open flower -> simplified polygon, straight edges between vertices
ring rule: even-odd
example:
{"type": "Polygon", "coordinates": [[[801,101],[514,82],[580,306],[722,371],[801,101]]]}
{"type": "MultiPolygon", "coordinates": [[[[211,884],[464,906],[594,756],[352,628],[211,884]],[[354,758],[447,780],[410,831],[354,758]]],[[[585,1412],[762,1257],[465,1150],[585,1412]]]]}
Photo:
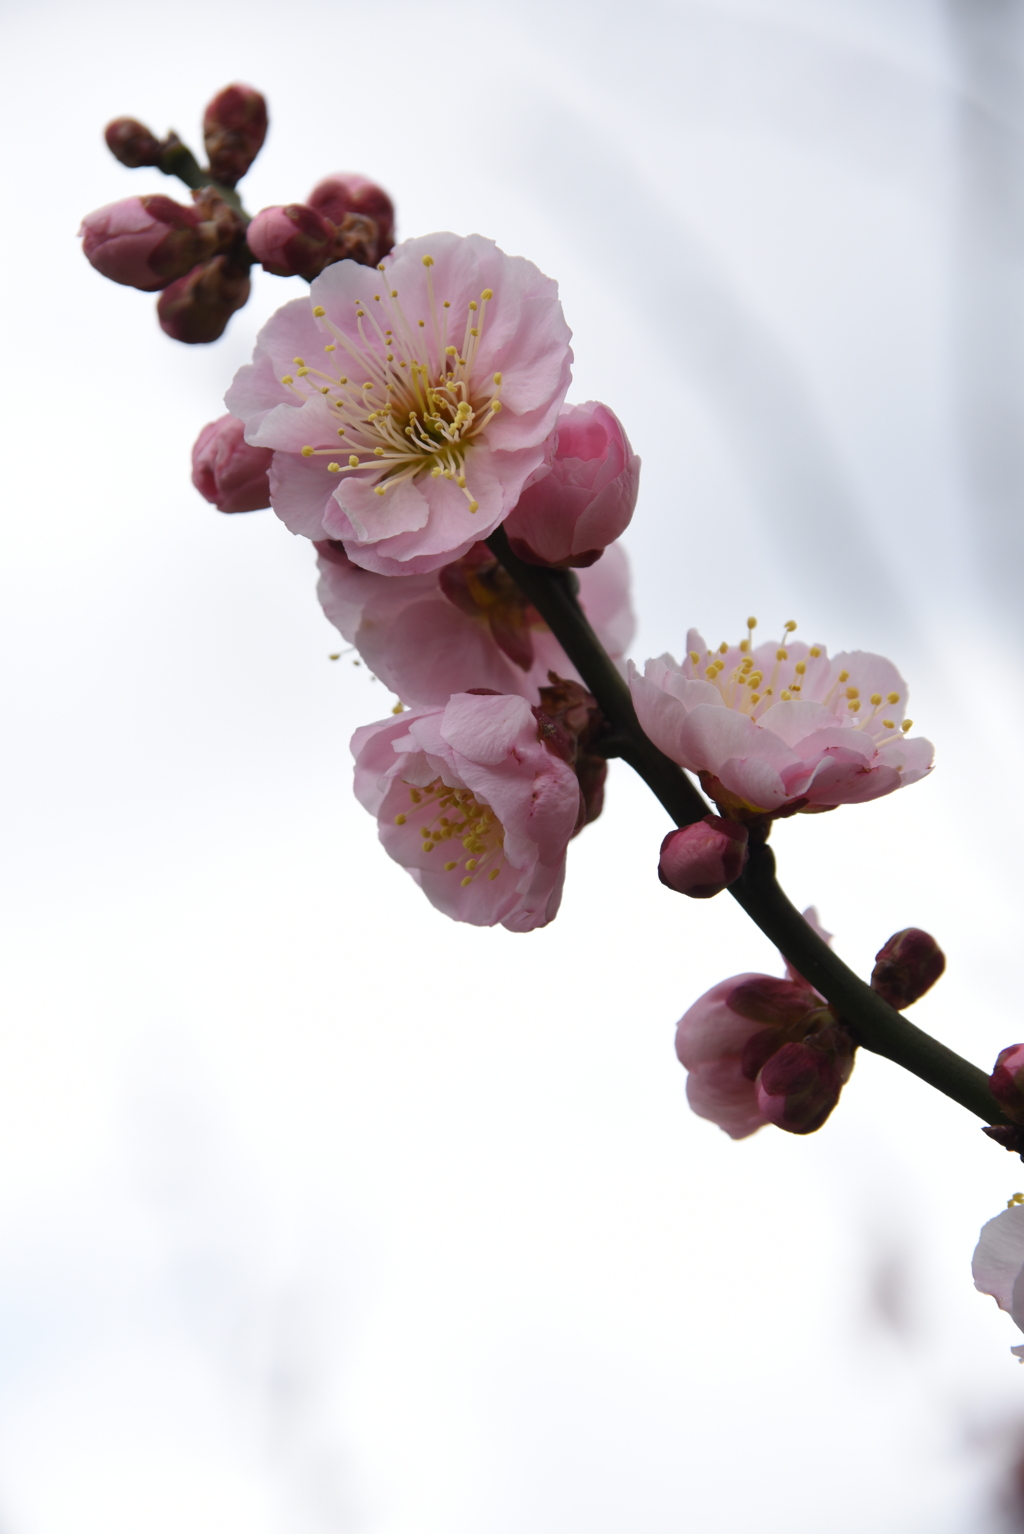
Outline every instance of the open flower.
{"type": "Polygon", "coordinates": [[[354,562],[383,574],[423,573],[453,561],[491,533],[517,502],[525,485],[548,468],[558,414],[569,383],[572,353],[555,283],[524,258],[507,256],[489,239],[441,233],[402,243],[374,271],[349,260],[336,262],[315,279],[309,296],[279,309],[259,334],[253,363],[239,371],[225,399],[229,409],[245,422],[247,442],[275,450],[270,476],[273,508],[292,531],[316,539],[340,539],[354,562]]]}
{"type": "MultiPolygon", "coordinates": [[[[976,1288],[995,1298],[999,1307],[1010,1314],[1017,1327],[1024,1332],[1024,1195],[1017,1193],[1009,1200],[1007,1208],[983,1226],[972,1260],[972,1272],[976,1288]]],[[[1024,1343],[1010,1349],[1024,1363],[1024,1343]]]]}
{"type": "Polygon", "coordinates": [[[641,725],[652,740],[682,767],[699,774],[704,788],[722,809],[738,818],[830,809],[840,804],[872,800],[928,774],[934,751],[927,739],[907,737],[913,722],[905,717],[907,686],[893,665],[885,658],[857,650],[829,658],[823,645],[806,645],[791,638],[795,624],[787,624],[783,640],[752,647],[753,620],[749,620],[748,637],[737,645],[709,649],[695,629],[688,634],[688,652],[681,666],[669,654],[647,662],[643,676],[630,667],[630,684],[641,725]]]}
{"type": "Polygon", "coordinates": [[[459,693],[442,708],[420,708],[357,730],[352,741],[357,799],[378,819],[380,839],[390,856],[407,868],[433,904],[453,919],[481,926],[500,924],[513,931],[529,931],[550,921],[558,910],[564,877],[566,848],[580,817],[580,786],[572,767],[541,741],[534,712],[523,698],[494,694],[459,693]]]}
{"type": "MultiPolygon", "coordinates": [[[[325,613],[378,677],[406,703],[444,704],[453,693],[482,687],[520,695],[534,704],[552,669],[564,678],[576,678],[577,672],[544,622],[483,543],[475,546],[459,560],[432,573],[400,577],[379,576],[352,563],[340,543],[318,542],[320,577],[318,593],[325,613]]],[[[634,631],[625,551],[614,545],[595,566],[580,572],[580,602],[613,660],[621,659],[634,631]]]]}
{"type": "MultiPolygon", "coordinates": [[[[692,1111],[716,1124],[734,1139],[743,1139],[770,1122],[792,1133],[805,1134],[820,1128],[834,1108],[853,1067],[853,1042],[822,996],[787,963],[788,979],[750,973],[730,977],[709,990],[688,1009],[677,1026],[676,1054],[688,1072],[686,1091],[692,1111]]],[[[812,908],[803,914],[824,939],[829,940],[812,908]]]]}

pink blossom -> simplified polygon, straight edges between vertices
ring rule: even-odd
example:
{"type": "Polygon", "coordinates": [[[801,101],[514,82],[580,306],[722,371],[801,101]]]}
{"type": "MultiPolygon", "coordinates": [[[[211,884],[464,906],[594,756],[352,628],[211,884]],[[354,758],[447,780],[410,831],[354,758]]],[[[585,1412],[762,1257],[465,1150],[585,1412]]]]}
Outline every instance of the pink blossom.
{"type": "Polygon", "coordinates": [[[419,574],[452,562],[485,537],[506,517],[531,479],[546,471],[553,448],[552,435],[570,378],[571,350],[555,284],[524,258],[506,256],[488,239],[442,233],[404,242],[373,272],[352,261],[335,262],[314,281],[309,297],[284,306],[261,331],[252,364],[240,370],[225,399],[229,409],[244,422],[249,443],[274,449],[271,477],[272,505],[291,530],[312,539],[339,539],[354,562],[382,574],[419,574]]]}
{"type": "Polygon", "coordinates": [[[824,647],[793,641],[789,624],[783,641],[752,648],[750,639],[711,652],[695,629],[688,634],[688,653],[681,666],[669,654],[647,662],[643,676],[630,666],[630,684],[641,725],[656,745],[683,767],[698,774],[709,796],[737,817],[822,810],[877,798],[928,774],[934,751],[927,739],[906,737],[913,722],[905,718],[907,686],[889,660],[864,652],[842,653],[830,660],[824,647]]]}
{"type": "Polygon", "coordinates": [[[204,426],[192,450],[192,482],[202,495],[223,513],[242,513],[266,508],[270,506],[268,472],[272,454],[267,449],[255,448],[244,442],[244,425],[230,414],[204,426]]]}
{"type": "Polygon", "coordinates": [[[483,926],[500,924],[513,931],[528,931],[548,923],[557,912],[563,885],[566,849],[580,812],[580,788],[573,768],[539,741],[537,720],[525,699],[497,694],[458,693],[442,708],[423,707],[359,729],[352,739],[356,798],[378,819],[380,840],[391,857],[407,868],[433,904],[453,919],[483,926]]]}
{"type": "Polygon", "coordinates": [[[668,833],[662,842],[659,860],[659,879],[669,888],[697,899],[713,897],[738,878],[747,860],[748,831],[744,824],[708,815],[699,821],[668,833]]]}
{"type": "Polygon", "coordinates": [[[83,252],[94,268],[111,280],[146,291],[158,291],[187,272],[217,247],[217,237],[212,225],[203,222],[198,211],[159,194],[126,199],[101,208],[86,216],[79,231],[83,239],[83,252]]]}
{"type": "MultiPolygon", "coordinates": [[[[1024,1331],[1024,1201],[1019,1193],[1010,1200],[1007,1209],[983,1225],[972,1261],[972,1272],[976,1289],[995,1298],[998,1306],[1009,1314],[1018,1328],[1024,1331]]],[[[1024,1343],[1010,1349],[1024,1363],[1024,1343]]]]}
{"type": "MultiPolygon", "coordinates": [[[[836,1103],[853,1065],[852,1043],[819,993],[787,964],[788,980],[755,973],[738,974],[714,986],[691,1006],[677,1025],[676,1054],[688,1073],[686,1088],[690,1106],[698,1115],[711,1120],[734,1139],[746,1138],[768,1122],[794,1133],[808,1133],[821,1126],[836,1103]]],[[[813,908],[803,914],[825,939],[813,908]]]]}
{"type": "Polygon", "coordinates": [[[640,460],[633,452],[620,421],[608,407],[596,402],[564,406],[559,416],[557,449],[549,473],[525,490],[504,525],[513,549],[524,560],[559,567],[584,567],[595,563],[604,548],[620,536],[630,522],[638,494],[640,460]]]}
{"type": "MultiPolygon", "coordinates": [[[[573,680],[578,673],[546,625],[483,544],[474,546],[463,558],[437,572],[399,577],[380,576],[352,563],[341,544],[319,543],[319,595],[325,614],[384,684],[406,703],[441,705],[455,692],[481,687],[522,696],[534,704],[551,671],[573,680]]],[[[612,658],[619,661],[631,640],[633,627],[628,565],[623,549],[615,545],[596,566],[580,573],[580,603],[612,658]]]]}

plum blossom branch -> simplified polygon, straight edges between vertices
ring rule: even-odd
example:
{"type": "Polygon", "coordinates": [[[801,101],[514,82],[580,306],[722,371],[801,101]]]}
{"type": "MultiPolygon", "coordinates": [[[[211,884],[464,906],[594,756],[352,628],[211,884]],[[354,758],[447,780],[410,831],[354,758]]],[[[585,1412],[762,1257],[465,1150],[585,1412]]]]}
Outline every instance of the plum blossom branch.
{"type": "MultiPolygon", "coordinates": [[[[840,960],[793,906],[776,880],[774,854],[766,843],[752,843],[746,870],[729,888],[740,905],[795,969],[836,1008],[859,1044],[905,1068],[991,1125],[1008,1122],[991,1091],[987,1074],[909,1022],[840,960]]],[[[486,540],[491,550],[546,621],[599,704],[609,724],[617,753],[642,777],[679,827],[704,819],[710,808],[682,770],[651,742],[640,727],[629,689],[577,603],[571,573],[526,563],[513,552],[502,526],[486,540]]]]}

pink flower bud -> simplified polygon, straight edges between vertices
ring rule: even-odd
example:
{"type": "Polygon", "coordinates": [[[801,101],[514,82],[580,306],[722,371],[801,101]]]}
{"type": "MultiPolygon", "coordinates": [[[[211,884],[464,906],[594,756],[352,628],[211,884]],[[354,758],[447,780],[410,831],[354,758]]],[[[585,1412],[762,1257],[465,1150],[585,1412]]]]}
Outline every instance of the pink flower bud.
{"type": "Polygon", "coordinates": [[[157,304],[159,322],[166,335],[187,344],[200,344],[214,341],[222,334],[232,313],[247,303],[250,291],[249,273],[222,254],[189,272],[164,290],[157,304]]]}
{"type": "Polygon", "coordinates": [[[766,1120],[791,1133],[808,1134],[820,1128],[837,1104],[842,1087],[852,1071],[853,1060],[852,1043],[842,1029],[833,1028],[811,1041],[785,1043],[767,1059],[762,1068],[756,1085],[757,1105],[766,1120]]]}
{"type": "Polygon", "coordinates": [[[997,1101],[1008,1117],[1020,1123],[1024,1123],[1024,1043],[1003,1048],[999,1054],[990,1079],[990,1088],[997,1101]]]}
{"type": "Polygon", "coordinates": [[[355,214],[373,219],[377,232],[376,247],[368,264],[375,265],[392,249],[394,243],[395,215],[392,201],[384,190],[370,180],[356,173],[338,173],[327,177],[318,184],[308,198],[308,205],[336,225],[341,226],[347,214],[355,214]]]}
{"type": "Polygon", "coordinates": [[[585,567],[595,562],[608,544],[618,538],[630,522],[638,494],[640,459],[634,454],[621,424],[611,410],[597,402],[564,406],[558,419],[556,452],[549,473],[524,491],[504,524],[514,553],[531,562],[559,567],[585,567]]]}
{"type": "Polygon", "coordinates": [[[945,956],[932,937],[920,929],[908,928],[894,934],[878,953],[870,982],[873,989],[895,1008],[901,1010],[911,1005],[929,990],[945,970],[945,956]]]}
{"type": "Polygon", "coordinates": [[[247,172],[263,145],[268,125],[266,100],[259,91],[245,85],[235,84],[222,89],[206,107],[203,123],[204,140],[211,176],[222,185],[233,187],[247,172]]]}
{"type": "Polygon", "coordinates": [[[158,165],[163,145],[145,125],[130,117],[121,117],[110,122],[105,129],[105,140],[110,151],[119,162],[130,168],[158,165]]]}
{"type": "Polygon", "coordinates": [[[282,276],[299,275],[311,280],[332,261],[336,230],[322,216],[307,205],[295,204],[265,208],[254,217],[247,230],[247,241],[251,252],[268,272],[282,276]]]}
{"type": "Polygon", "coordinates": [[[659,877],[662,883],[675,891],[700,899],[709,898],[719,893],[739,876],[746,862],[748,835],[747,826],[708,814],[700,821],[670,832],[662,841],[659,864],[659,877]]]}
{"type": "Polygon", "coordinates": [[[130,198],[99,209],[85,217],[79,233],[83,236],[83,252],[94,268],[113,281],[147,291],[158,291],[187,272],[216,248],[216,234],[210,226],[203,224],[197,211],[160,194],[130,198]]]}
{"type": "Polygon", "coordinates": [[[223,513],[243,513],[267,508],[270,504],[268,472],[273,455],[271,450],[250,445],[244,441],[244,422],[231,415],[226,415],[204,427],[192,450],[192,482],[202,495],[223,513]]]}

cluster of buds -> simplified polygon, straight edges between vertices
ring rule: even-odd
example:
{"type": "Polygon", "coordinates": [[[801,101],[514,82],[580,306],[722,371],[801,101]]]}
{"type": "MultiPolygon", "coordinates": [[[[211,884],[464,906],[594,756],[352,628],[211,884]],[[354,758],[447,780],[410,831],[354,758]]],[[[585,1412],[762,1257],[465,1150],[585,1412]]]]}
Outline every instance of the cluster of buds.
{"type": "Polygon", "coordinates": [[[193,208],[161,195],[136,196],[101,208],[82,220],[83,251],[93,267],[112,280],[148,292],[160,292],[156,310],[161,328],[173,339],[190,344],[211,342],[222,335],[232,314],[245,305],[250,295],[250,268],[255,260],[277,275],[313,278],[328,265],[347,258],[374,267],[394,243],[394,209],[386,193],[360,175],[335,175],[322,180],[307,203],[266,209],[250,222],[234,190],[262,148],[268,124],[266,101],[258,91],[236,83],[219,92],[204,110],[203,131],[208,164],[204,170],[175,132],[160,139],[135,118],[116,118],[105,130],[106,143],[116,158],[129,168],[151,167],[183,179],[193,192],[193,208]]]}
{"type": "MultiPolygon", "coordinates": [[[[857,1040],[837,1012],[789,963],[787,979],[748,973],[723,981],[694,1003],[677,1025],[676,1054],[688,1072],[687,1095],[694,1112],[715,1122],[734,1139],[744,1138],[769,1123],[796,1135],[814,1132],[827,1121],[852,1071],[857,1040]]],[[[892,936],[878,954],[871,987],[894,1005],[906,1006],[920,998],[944,970],[945,959],[933,938],[918,929],[907,929],[892,936]]],[[[821,930],[813,907],[804,916],[826,942],[831,935],[821,930]]]]}

